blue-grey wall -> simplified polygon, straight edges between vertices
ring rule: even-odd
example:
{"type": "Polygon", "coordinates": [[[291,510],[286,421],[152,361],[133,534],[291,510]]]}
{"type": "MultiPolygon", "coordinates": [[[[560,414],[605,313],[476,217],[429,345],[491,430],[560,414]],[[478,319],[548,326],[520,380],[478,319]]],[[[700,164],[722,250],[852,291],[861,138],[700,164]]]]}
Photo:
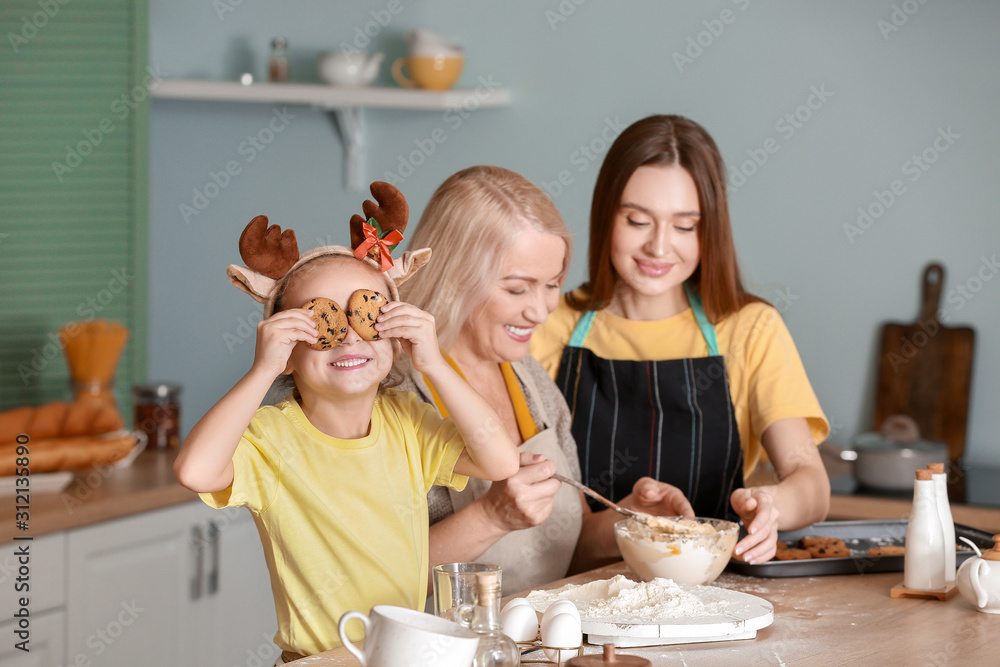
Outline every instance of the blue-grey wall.
{"type": "MultiPolygon", "coordinates": [[[[272,36],[290,40],[293,80],[315,81],[315,54],[372,35],[367,51],[385,51],[389,62],[404,52],[404,31],[421,26],[464,43],[468,60],[458,87],[473,88],[487,80],[511,89],[511,105],[460,116],[421,111],[368,110],[367,181],[395,172],[417,218],[434,188],[452,172],[476,163],[493,163],[519,171],[549,191],[579,242],[567,286],[582,280],[591,189],[608,140],[624,126],[651,113],[680,113],[699,121],[714,135],[730,167],[734,227],[744,275],[753,289],[782,309],[822,404],[834,425],[833,440],[844,442],[871,425],[878,327],[887,320],[916,320],[921,272],[928,261],[939,260],[948,270],[941,304],[950,325],[972,325],[978,333],[967,456],[970,463],[1000,466],[1000,346],[997,341],[1000,306],[997,157],[1000,152],[1000,3],[983,1],[867,0],[768,2],[761,0],[664,1],[530,0],[485,3],[450,0],[350,2],[330,0],[151,0],[151,65],[169,77],[231,79],[244,70],[262,76],[272,36]],[[447,137],[430,152],[428,138],[447,137]],[[859,207],[872,213],[859,224],[859,207]]],[[[227,284],[224,267],[239,260],[236,243],[243,226],[257,213],[297,230],[301,248],[347,240],[346,219],[360,208],[361,194],[344,189],[343,150],[328,116],[306,107],[157,100],[151,116],[150,377],[183,382],[187,428],[249,368],[260,306],[227,284]],[[244,142],[271,124],[282,129],[261,151],[244,142]],[[215,196],[195,202],[196,191],[215,196]]],[[[392,86],[386,62],[379,82],[392,86]]]]}

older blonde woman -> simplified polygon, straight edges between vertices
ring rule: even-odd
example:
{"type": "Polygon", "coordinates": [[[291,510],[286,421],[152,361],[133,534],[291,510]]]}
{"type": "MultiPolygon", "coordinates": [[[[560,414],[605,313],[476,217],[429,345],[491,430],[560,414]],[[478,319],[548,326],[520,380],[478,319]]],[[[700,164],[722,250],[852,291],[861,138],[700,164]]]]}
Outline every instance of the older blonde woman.
{"type": "MultiPolygon", "coordinates": [[[[429,494],[430,528],[430,563],[481,560],[502,566],[504,594],[536,587],[567,575],[567,571],[597,564],[589,555],[590,539],[578,539],[592,515],[581,494],[551,478],[554,472],[580,479],[578,455],[570,429],[570,415],[562,395],[544,370],[528,353],[532,332],[555,310],[570,258],[571,238],[552,200],[528,180],[512,171],[492,166],[477,166],[460,171],[446,180],[432,196],[410,241],[410,247],[432,247],[433,260],[401,289],[401,298],[434,315],[439,341],[451,364],[495,407],[504,428],[520,443],[521,469],[512,478],[491,484],[472,479],[463,493],[435,486],[429,494]]],[[[622,503],[655,511],[673,488],[646,479],[622,503]]],[[[432,386],[422,375],[404,366],[407,379],[400,388],[412,390],[446,414],[432,386]]]]}

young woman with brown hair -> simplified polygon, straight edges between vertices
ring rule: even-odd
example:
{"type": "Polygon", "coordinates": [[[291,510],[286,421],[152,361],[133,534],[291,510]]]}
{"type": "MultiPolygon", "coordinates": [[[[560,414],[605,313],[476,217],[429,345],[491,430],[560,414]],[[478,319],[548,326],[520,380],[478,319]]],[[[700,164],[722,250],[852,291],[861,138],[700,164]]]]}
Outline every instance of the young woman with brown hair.
{"type": "MultiPolygon", "coordinates": [[[[728,212],[724,164],[712,137],[698,124],[680,116],[653,116],[632,124],[612,144],[597,178],[591,213],[588,282],[563,297],[558,308],[532,339],[532,352],[556,381],[571,409],[584,482],[615,500],[632,493],[638,481],[648,476],[679,488],[697,515],[741,519],[750,534],[737,544],[736,553],[750,562],[763,562],[774,555],[778,529],[795,529],[825,518],[829,504],[829,482],[815,445],[830,431],[789,333],[776,309],[744,289],[739,273],[728,212]],[[780,481],[774,485],[744,488],[743,480],[760,461],[766,451],[780,481]]],[[[615,555],[605,524],[618,519],[610,512],[585,515],[581,540],[593,539],[595,554],[615,555]]]]}

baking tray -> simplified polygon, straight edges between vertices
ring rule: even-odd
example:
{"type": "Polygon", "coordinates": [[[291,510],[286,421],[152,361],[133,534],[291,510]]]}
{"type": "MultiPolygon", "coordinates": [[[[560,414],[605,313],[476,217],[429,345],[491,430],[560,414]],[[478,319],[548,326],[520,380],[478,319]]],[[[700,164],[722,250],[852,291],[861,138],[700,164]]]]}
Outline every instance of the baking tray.
{"type": "MultiPolygon", "coordinates": [[[[851,557],[825,558],[783,561],[772,560],[761,564],[749,564],[732,558],[727,566],[728,571],[751,576],[766,577],[787,577],[888,572],[903,572],[904,555],[870,556],[866,554],[870,547],[894,545],[904,546],[908,521],[904,519],[883,520],[829,521],[816,523],[796,531],[779,531],[778,539],[790,545],[803,537],[812,535],[840,538],[852,552],[851,557]]],[[[964,536],[985,551],[995,544],[991,533],[955,523],[956,538],[964,536]]],[[[958,541],[959,548],[956,552],[956,568],[975,553],[964,542],[958,541]]]]}

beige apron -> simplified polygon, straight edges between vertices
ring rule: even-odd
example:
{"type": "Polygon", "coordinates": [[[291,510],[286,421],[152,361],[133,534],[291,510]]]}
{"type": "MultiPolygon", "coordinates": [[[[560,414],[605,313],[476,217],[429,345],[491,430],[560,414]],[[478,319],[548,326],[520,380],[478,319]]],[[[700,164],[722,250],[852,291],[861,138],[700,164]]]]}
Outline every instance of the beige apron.
{"type": "MultiPolygon", "coordinates": [[[[553,511],[546,521],[535,527],[510,532],[486,550],[476,561],[498,564],[502,567],[502,594],[506,595],[528,590],[565,577],[581,530],[582,515],[579,491],[567,485],[562,485],[555,497],[553,511]]],[[[555,462],[559,473],[570,477],[570,467],[560,445],[554,428],[549,427],[523,443],[519,450],[542,455],[555,462]]],[[[448,488],[454,510],[458,511],[485,494],[492,482],[470,478],[466,489],[460,493],[448,488]]],[[[538,395],[534,382],[524,374],[517,374],[518,379],[525,385],[525,394],[538,395]]],[[[552,423],[539,400],[538,407],[541,423],[552,423]]]]}

